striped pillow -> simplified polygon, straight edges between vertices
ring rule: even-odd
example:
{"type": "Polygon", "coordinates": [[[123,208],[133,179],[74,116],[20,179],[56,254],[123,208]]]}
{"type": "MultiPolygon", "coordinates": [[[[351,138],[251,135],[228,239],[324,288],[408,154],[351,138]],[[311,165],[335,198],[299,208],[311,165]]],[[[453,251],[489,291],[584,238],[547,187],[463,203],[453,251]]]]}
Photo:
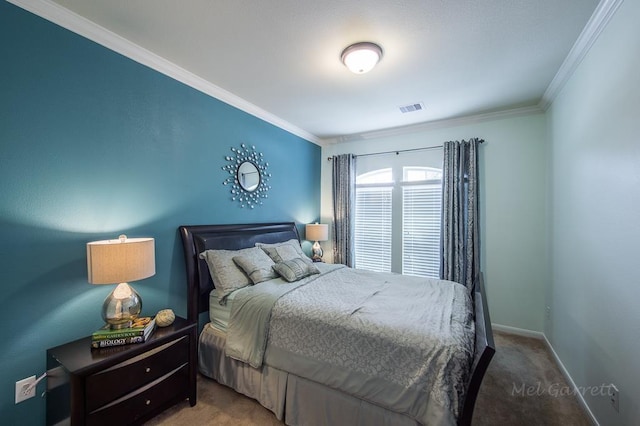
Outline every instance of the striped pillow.
{"type": "Polygon", "coordinates": [[[289,282],[293,282],[314,274],[319,274],[320,272],[314,264],[309,260],[302,258],[294,258],[289,260],[277,263],[271,267],[282,277],[282,278],[289,282]]]}

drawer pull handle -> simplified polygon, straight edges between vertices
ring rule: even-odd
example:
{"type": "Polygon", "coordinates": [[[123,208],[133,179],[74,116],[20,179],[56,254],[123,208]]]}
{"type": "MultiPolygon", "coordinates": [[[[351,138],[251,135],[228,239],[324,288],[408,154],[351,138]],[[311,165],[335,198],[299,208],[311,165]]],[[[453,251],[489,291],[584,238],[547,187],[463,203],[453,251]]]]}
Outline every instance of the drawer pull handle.
{"type": "Polygon", "coordinates": [[[149,373],[151,370],[150,366],[149,368],[148,366],[145,370],[146,373],[149,373]]]}
{"type": "Polygon", "coordinates": [[[150,405],[151,401],[150,400],[146,400],[146,405],[150,405]]]}

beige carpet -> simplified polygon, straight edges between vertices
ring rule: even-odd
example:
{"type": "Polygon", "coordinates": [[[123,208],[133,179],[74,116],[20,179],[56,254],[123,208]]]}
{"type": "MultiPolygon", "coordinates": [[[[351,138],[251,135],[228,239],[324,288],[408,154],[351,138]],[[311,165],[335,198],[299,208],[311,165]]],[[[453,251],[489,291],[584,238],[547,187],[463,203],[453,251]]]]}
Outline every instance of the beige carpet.
{"type": "Polygon", "coordinates": [[[580,405],[557,365],[543,340],[498,332],[494,332],[497,351],[484,378],[475,408],[473,422],[473,426],[500,425],[588,426],[592,424],[580,405]]]}
{"type": "MultiPolygon", "coordinates": [[[[575,396],[571,395],[567,384],[543,341],[537,339],[496,332],[495,336],[497,352],[484,379],[474,413],[474,426],[495,425],[554,425],[571,426],[592,425],[589,419],[583,412],[575,396]]],[[[205,377],[198,376],[198,401],[195,407],[190,407],[187,401],[169,409],[146,424],[149,425],[184,425],[195,426],[204,425],[229,426],[233,425],[256,426],[283,425],[272,414],[254,401],[205,377]]]]}

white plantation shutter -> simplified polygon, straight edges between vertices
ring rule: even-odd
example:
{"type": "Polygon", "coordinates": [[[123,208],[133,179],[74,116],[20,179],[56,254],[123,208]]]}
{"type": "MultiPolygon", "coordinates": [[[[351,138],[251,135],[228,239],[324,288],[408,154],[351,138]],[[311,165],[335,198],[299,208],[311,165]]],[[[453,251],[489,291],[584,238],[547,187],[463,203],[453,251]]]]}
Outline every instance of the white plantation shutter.
{"type": "Polygon", "coordinates": [[[363,186],[356,188],[356,202],[354,243],[355,247],[355,268],[364,269],[381,272],[391,272],[392,218],[392,186],[363,186]]]}
{"type": "Polygon", "coordinates": [[[402,274],[438,278],[439,274],[440,258],[441,197],[441,181],[434,181],[417,184],[403,185],[403,211],[402,268],[402,274]]]}

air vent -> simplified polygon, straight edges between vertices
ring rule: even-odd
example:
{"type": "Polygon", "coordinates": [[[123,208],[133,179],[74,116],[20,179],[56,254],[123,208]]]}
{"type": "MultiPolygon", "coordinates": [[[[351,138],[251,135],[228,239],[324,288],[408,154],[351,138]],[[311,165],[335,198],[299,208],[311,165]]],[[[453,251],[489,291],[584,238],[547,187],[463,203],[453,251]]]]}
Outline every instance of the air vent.
{"type": "Polygon", "coordinates": [[[424,104],[422,103],[416,103],[407,105],[403,106],[398,107],[402,113],[407,113],[412,112],[419,111],[424,109],[424,104]]]}

